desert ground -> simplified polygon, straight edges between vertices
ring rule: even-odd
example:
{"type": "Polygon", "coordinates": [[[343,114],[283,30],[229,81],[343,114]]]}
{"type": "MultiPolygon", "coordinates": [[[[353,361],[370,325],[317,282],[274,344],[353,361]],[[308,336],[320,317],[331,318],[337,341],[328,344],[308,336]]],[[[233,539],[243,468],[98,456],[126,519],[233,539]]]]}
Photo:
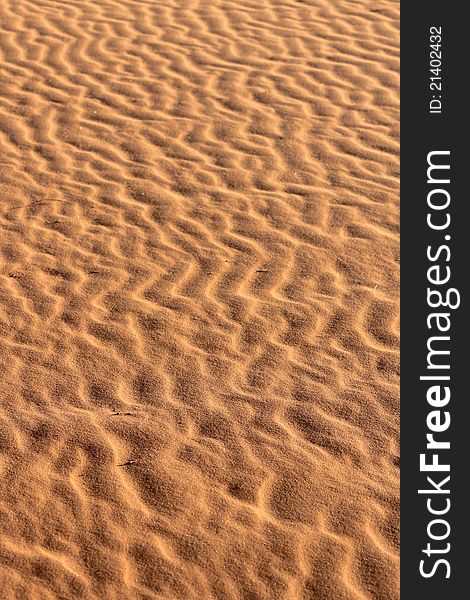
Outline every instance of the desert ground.
{"type": "Polygon", "coordinates": [[[0,600],[397,600],[399,558],[399,348],[399,4],[389,0],[0,0],[0,600]]]}

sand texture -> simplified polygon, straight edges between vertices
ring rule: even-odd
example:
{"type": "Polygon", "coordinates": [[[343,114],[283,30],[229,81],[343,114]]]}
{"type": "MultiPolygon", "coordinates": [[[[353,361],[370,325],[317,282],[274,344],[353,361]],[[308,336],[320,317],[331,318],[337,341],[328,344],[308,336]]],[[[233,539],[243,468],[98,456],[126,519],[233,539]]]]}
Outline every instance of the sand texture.
{"type": "Polygon", "coordinates": [[[396,600],[398,596],[398,408],[398,226],[399,8],[394,0],[0,0],[0,600],[396,600]]]}

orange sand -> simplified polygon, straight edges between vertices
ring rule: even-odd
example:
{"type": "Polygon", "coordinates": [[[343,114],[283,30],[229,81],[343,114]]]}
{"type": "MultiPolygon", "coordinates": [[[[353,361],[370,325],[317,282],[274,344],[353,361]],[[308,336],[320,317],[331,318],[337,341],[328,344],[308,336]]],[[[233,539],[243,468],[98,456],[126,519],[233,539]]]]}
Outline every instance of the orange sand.
{"type": "Polygon", "coordinates": [[[398,3],[390,1],[303,0],[3,0],[0,4],[0,365],[0,600],[213,600],[385,600],[398,599],[398,3]]]}

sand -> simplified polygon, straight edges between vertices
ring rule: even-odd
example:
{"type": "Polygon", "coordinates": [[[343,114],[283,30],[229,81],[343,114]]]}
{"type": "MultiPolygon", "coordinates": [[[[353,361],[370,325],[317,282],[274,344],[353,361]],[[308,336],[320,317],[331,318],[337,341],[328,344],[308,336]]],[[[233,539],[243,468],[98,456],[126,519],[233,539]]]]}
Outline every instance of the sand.
{"type": "Polygon", "coordinates": [[[397,2],[329,0],[3,0],[0,4],[0,474],[0,596],[2,600],[152,599],[167,600],[397,600],[399,539],[398,355],[398,176],[399,11],[397,2]]]}

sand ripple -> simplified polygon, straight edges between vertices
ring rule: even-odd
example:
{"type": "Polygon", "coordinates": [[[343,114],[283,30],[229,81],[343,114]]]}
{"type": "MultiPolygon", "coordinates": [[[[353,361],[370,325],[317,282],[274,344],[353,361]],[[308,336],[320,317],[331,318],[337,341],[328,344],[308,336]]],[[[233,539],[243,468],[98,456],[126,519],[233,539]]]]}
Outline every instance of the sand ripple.
{"type": "Polygon", "coordinates": [[[391,1],[255,0],[3,0],[0,4],[0,396],[0,594],[2,599],[277,600],[396,600],[398,588],[398,3],[391,1]]]}

